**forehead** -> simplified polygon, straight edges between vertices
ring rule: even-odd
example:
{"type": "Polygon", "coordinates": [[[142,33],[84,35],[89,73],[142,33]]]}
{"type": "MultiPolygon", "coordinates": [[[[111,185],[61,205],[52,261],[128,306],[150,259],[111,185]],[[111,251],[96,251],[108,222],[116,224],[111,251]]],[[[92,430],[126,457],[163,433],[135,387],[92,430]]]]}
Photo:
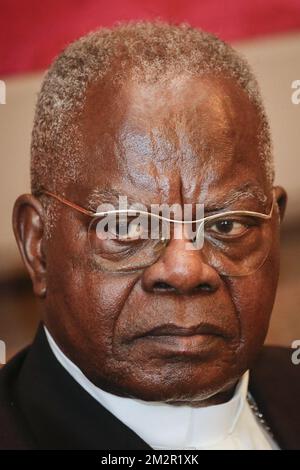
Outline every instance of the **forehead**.
{"type": "Polygon", "coordinates": [[[203,199],[209,193],[226,191],[249,181],[263,187],[265,183],[265,176],[259,156],[259,147],[257,139],[259,120],[256,109],[240,86],[229,78],[206,75],[202,77],[167,77],[156,83],[138,83],[131,81],[119,87],[107,80],[93,86],[89,89],[81,123],[85,152],[84,160],[86,179],[86,189],[92,190],[96,187],[108,188],[154,202],[177,202],[179,195],[189,202],[203,199]]]}

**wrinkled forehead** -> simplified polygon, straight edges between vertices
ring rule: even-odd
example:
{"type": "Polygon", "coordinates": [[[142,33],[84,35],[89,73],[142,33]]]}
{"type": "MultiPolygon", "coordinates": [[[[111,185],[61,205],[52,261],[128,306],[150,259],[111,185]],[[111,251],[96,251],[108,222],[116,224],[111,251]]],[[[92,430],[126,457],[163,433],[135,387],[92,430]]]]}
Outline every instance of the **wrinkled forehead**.
{"type": "Polygon", "coordinates": [[[254,183],[264,189],[265,183],[265,175],[259,155],[258,129],[259,119],[257,111],[242,88],[230,78],[207,76],[191,77],[184,76],[165,78],[156,83],[138,83],[130,80],[121,86],[107,80],[90,88],[81,122],[84,141],[85,157],[84,162],[88,188],[111,188],[115,191],[122,192],[154,202],[177,202],[179,195],[183,202],[199,201],[214,192],[226,192],[233,189],[237,185],[254,183]]]}

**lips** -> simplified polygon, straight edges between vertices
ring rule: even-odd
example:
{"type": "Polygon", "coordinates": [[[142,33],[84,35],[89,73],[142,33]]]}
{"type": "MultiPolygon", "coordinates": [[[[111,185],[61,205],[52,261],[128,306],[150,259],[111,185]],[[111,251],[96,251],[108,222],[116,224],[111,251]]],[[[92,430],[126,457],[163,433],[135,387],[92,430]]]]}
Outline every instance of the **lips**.
{"type": "Polygon", "coordinates": [[[177,336],[186,337],[190,336],[201,335],[205,336],[207,335],[214,336],[218,336],[228,338],[231,336],[224,329],[219,326],[207,323],[203,323],[187,327],[186,326],[178,325],[172,323],[168,323],[156,327],[142,334],[137,336],[138,337],[157,336],[155,337],[172,336],[177,336]]]}

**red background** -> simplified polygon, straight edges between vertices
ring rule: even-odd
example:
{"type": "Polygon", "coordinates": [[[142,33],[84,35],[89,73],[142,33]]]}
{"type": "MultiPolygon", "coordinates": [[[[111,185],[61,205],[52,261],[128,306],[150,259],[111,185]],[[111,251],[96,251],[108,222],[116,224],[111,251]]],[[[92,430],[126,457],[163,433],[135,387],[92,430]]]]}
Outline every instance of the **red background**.
{"type": "Polygon", "coordinates": [[[0,72],[2,76],[21,72],[44,69],[48,66],[56,54],[71,41],[87,32],[100,26],[111,25],[116,21],[132,19],[148,19],[159,18],[175,22],[187,21],[191,24],[215,33],[223,39],[231,41],[284,32],[300,30],[300,0],[142,0],[88,0],[84,1],[76,0],[22,0],[0,0],[0,72]]]}

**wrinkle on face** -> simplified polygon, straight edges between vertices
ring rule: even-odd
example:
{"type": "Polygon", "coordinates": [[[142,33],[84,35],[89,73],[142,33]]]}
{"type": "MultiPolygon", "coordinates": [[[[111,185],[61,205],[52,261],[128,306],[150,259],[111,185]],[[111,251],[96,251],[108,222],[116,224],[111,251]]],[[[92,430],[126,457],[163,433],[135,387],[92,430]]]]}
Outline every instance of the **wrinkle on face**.
{"type": "MultiPolygon", "coordinates": [[[[263,207],[269,189],[259,157],[256,138],[257,116],[252,104],[235,83],[212,78],[180,77],[163,83],[149,84],[129,83],[120,90],[105,88],[105,93],[96,91],[89,99],[81,127],[86,140],[86,158],[83,164],[86,171],[86,184],[81,191],[76,187],[73,194],[87,201],[89,208],[103,202],[117,201],[118,195],[129,195],[129,202],[141,202],[146,205],[168,203],[204,203],[214,210],[229,205],[231,209],[258,210],[263,207]]],[[[237,378],[261,342],[268,320],[268,304],[270,299],[253,290],[253,286],[273,286],[266,270],[253,277],[230,281],[220,279],[219,288],[211,294],[201,293],[194,295],[161,295],[144,289],[141,281],[142,273],[118,276],[98,271],[94,262],[79,265],[77,271],[62,265],[62,282],[70,276],[70,280],[66,285],[75,311],[66,312],[66,322],[82,326],[71,346],[80,350],[82,355],[77,361],[84,371],[88,370],[96,383],[140,396],[162,398],[169,400],[216,393],[237,378]],[[131,336],[167,322],[197,323],[200,319],[224,326],[234,337],[230,343],[224,341],[208,363],[173,358],[165,362],[152,351],[131,341],[131,336]],[[81,343],[87,336],[90,341],[85,350],[81,343]],[[76,288],[72,290],[72,277],[76,288]],[[80,318],[73,322],[72,316],[80,318]]],[[[180,273],[190,274],[186,264],[178,268],[177,258],[169,252],[168,259],[177,280],[180,273]]],[[[76,229],[67,234],[75,244],[65,242],[63,257],[75,250],[76,229]]]]}
{"type": "MultiPolygon", "coordinates": [[[[245,132],[249,134],[246,141],[253,139],[256,130],[253,124],[253,106],[240,90],[231,83],[205,78],[178,77],[162,89],[161,84],[143,85],[130,84],[117,95],[123,106],[119,103],[116,109],[123,108],[117,122],[109,124],[110,132],[106,128],[101,134],[101,115],[99,118],[100,130],[94,152],[94,160],[101,160],[101,186],[116,186],[121,179],[126,193],[145,193],[150,195],[154,203],[163,202],[181,202],[181,189],[184,197],[182,202],[195,203],[204,203],[214,197],[225,197],[228,191],[234,191],[234,182],[239,183],[244,170],[254,181],[257,177],[258,154],[255,145],[250,146],[244,143],[245,132]],[[241,126],[239,110],[243,109],[244,121],[241,126]],[[107,172],[111,176],[105,179],[107,172]],[[232,91],[236,92],[232,99],[232,91]],[[253,165],[248,163],[253,160],[253,165]]],[[[95,187],[99,186],[98,176],[99,172],[95,170],[95,187]]],[[[258,180],[256,186],[261,185],[258,180]]]]}

